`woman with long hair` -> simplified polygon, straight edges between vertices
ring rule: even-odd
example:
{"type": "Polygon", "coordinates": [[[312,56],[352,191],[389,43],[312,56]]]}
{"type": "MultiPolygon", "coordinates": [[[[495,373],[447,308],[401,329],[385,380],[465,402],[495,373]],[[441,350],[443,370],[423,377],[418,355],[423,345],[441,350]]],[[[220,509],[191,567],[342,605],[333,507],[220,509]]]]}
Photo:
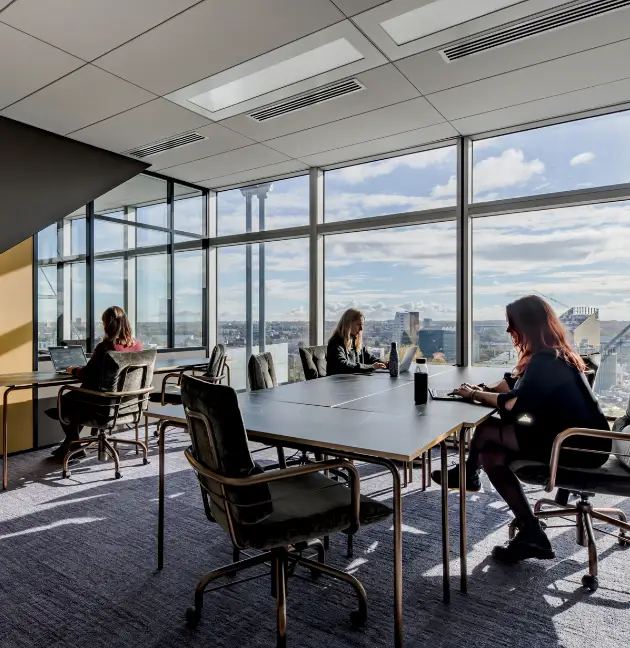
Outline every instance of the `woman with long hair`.
{"type": "MultiPolygon", "coordinates": [[[[104,335],[102,341],[98,343],[87,364],[83,367],[69,367],[66,371],[81,380],[81,386],[88,389],[98,389],[105,355],[109,351],[135,352],[143,350],[142,343],[134,338],[129,320],[124,310],[118,306],[111,306],[105,310],[102,316],[104,335]]],[[[70,441],[78,439],[81,429],[80,425],[72,421],[72,410],[77,404],[72,402],[76,397],[76,393],[69,392],[62,397],[62,407],[70,421],[70,425],[60,422],[65,434],[65,439],[63,443],[52,451],[52,456],[58,459],[62,458],[66,455],[70,441]]],[[[45,412],[52,418],[58,420],[58,408],[51,408],[45,412]]],[[[85,456],[85,453],[78,453],[75,457],[85,456]]]]}
{"type": "MultiPolygon", "coordinates": [[[[466,463],[468,491],[475,492],[481,490],[480,471],[482,467],[492,484],[513,512],[519,530],[515,538],[504,547],[494,547],[493,556],[503,562],[513,563],[528,558],[550,559],[556,557],[549,540],[532,511],[519,481],[510,468],[511,461],[522,459],[549,462],[553,443],[557,435],[567,428],[580,427],[609,430],[608,423],[584,375],[585,363],[568,343],[562,324],[550,306],[540,297],[529,295],[510,303],[506,309],[507,327],[518,355],[518,362],[513,372],[506,373],[503,380],[492,386],[463,384],[454,393],[472,401],[497,408],[500,418],[492,417],[476,428],[466,463]]],[[[611,450],[611,441],[578,436],[572,438],[571,447],[599,451],[594,453],[562,451],[560,461],[565,466],[597,467],[605,463],[611,450]]],[[[459,466],[448,471],[448,488],[459,488],[459,466]]],[[[441,483],[441,473],[437,471],[431,475],[437,483],[441,483]]]]}
{"type": "Polygon", "coordinates": [[[382,362],[367,351],[362,340],[362,333],[364,322],[364,316],[360,310],[353,308],[349,308],[342,315],[328,343],[327,350],[327,375],[347,373],[363,373],[372,371],[378,368],[386,368],[387,364],[382,362]]]}

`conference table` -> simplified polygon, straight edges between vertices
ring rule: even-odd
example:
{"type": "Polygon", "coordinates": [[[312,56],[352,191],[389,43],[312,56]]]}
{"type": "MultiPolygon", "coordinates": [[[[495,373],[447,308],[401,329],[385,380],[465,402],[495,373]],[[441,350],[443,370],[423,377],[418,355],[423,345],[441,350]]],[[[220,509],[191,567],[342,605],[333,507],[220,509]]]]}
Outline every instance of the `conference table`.
{"type": "MultiPolygon", "coordinates": [[[[76,377],[48,371],[34,371],[0,375],[0,388],[4,388],[3,401],[2,431],[3,449],[3,490],[7,490],[8,482],[8,398],[10,393],[21,390],[42,387],[56,387],[81,382],[76,377]]],[[[160,374],[198,368],[207,366],[208,358],[184,358],[176,356],[158,354],[153,374],[160,374]]]]}
{"type": "MultiPolygon", "coordinates": [[[[392,379],[386,372],[332,376],[253,392],[238,393],[238,402],[250,441],[302,449],[382,466],[392,474],[395,647],[403,644],[402,570],[402,489],[399,463],[405,465],[436,447],[440,447],[442,480],[441,495],[443,576],[443,600],[450,602],[450,572],[446,441],[453,435],[459,435],[460,476],[460,588],[465,593],[467,589],[466,542],[465,441],[467,433],[491,415],[494,410],[486,406],[460,401],[430,399],[426,405],[415,405],[413,395],[413,373],[408,373],[392,379]]],[[[167,405],[162,407],[151,406],[145,413],[145,422],[156,421],[159,444],[158,551],[158,569],[162,569],[164,557],[165,431],[168,426],[187,428],[184,408],[180,405],[167,405]]],[[[429,365],[429,384],[434,389],[450,389],[462,383],[499,382],[504,370],[480,367],[463,368],[441,365],[429,365]]]]}

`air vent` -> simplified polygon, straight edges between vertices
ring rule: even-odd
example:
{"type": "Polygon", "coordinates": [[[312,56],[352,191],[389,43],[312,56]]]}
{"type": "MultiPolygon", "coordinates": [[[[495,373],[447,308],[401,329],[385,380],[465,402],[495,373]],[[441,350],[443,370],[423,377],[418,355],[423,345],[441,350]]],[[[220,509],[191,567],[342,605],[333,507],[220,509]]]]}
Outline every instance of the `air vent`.
{"type": "Polygon", "coordinates": [[[585,2],[574,3],[559,10],[535,16],[503,26],[497,30],[491,31],[481,35],[458,42],[444,49],[440,53],[447,62],[451,62],[478,54],[485,51],[500,47],[544,33],[562,28],[574,23],[579,22],[630,6],[630,0],[589,0],[585,2]]]}
{"type": "Polygon", "coordinates": [[[145,147],[129,151],[128,154],[138,158],[143,158],[167,151],[172,149],[181,147],[207,138],[199,133],[193,132],[189,132],[178,136],[162,140],[145,147]]]}
{"type": "Polygon", "coordinates": [[[295,96],[288,100],[271,105],[249,114],[252,119],[258,122],[262,122],[279,117],[283,115],[301,110],[314,105],[323,103],[337,98],[346,95],[361,91],[366,88],[356,79],[352,78],[322,87],[312,91],[295,96]]]}

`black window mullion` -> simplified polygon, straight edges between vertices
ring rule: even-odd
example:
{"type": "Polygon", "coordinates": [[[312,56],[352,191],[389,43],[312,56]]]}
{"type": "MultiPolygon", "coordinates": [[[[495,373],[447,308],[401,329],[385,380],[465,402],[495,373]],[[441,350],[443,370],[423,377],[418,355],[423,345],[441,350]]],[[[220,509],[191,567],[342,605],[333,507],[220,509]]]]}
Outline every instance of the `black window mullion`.
{"type": "Polygon", "coordinates": [[[88,351],[93,351],[95,344],[95,334],[94,309],[95,309],[94,298],[94,202],[89,202],[86,207],[86,287],[87,291],[86,300],[86,333],[87,341],[86,343],[88,351]]]}
{"type": "Polygon", "coordinates": [[[175,324],[175,300],[174,289],[175,280],[174,235],[173,231],[174,227],[174,183],[170,180],[167,185],[167,219],[169,230],[169,239],[167,261],[168,280],[169,284],[167,288],[167,345],[170,349],[175,347],[175,334],[174,330],[175,324]]]}

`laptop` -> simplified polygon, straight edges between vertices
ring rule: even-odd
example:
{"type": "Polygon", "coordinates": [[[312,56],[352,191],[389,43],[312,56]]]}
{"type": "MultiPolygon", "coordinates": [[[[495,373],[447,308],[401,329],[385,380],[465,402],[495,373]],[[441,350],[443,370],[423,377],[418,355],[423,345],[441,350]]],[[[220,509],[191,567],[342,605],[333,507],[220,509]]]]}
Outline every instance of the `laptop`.
{"type": "Polygon", "coordinates": [[[432,400],[449,400],[462,401],[466,399],[458,395],[453,394],[453,389],[434,389],[429,386],[428,390],[432,400]]]}
{"type": "MultiPolygon", "coordinates": [[[[403,359],[399,363],[399,373],[403,373],[408,372],[415,357],[417,350],[417,346],[410,346],[406,351],[403,359]]],[[[374,371],[377,373],[389,373],[389,369],[385,368],[386,369],[378,369],[374,371]]]]}
{"type": "Polygon", "coordinates": [[[87,365],[87,359],[82,346],[78,345],[64,347],[50,347],[49,351],[55,372],[59,374],[67,374],[68,367],[81,367],[87,365]]]}

